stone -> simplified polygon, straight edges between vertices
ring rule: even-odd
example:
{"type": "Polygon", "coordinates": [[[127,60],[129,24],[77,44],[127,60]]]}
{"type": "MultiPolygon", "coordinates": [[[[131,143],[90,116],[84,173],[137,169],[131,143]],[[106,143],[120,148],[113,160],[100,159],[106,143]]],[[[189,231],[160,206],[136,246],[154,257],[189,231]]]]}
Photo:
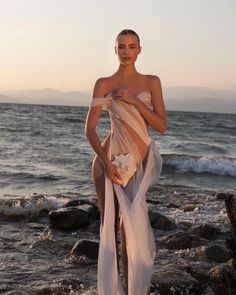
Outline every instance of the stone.
{"type": "Polygon", "coordinates": [[[92,259],[96,259],[98,258],[99,242],[100,241],[82,239],[82,240],[77,241],[72,250],[71,249],[71,254],[74,254],[78,256],[82,256],[84,255],[92,259]]]}
{"type": "Polygon", "coordinates": [[[204,247],[205,256],[206,256],[208,260],[215,262],[221,263],[226,262],[231,258],[230,253],[227,248],[220,245],[210,245],[212,246],[208,246],[204,247]]]}
{"type": "Polygon", "coordinates": [[[157,205],[158,204],[162,204],[162,202],[158,200],[150,198],[148,198],[146,199],[147,203],[157,205]]]}
{"type": "Polygon", "coordinates": [[[81,199],[76,199],[68,201],[68,202],[63,205],[64,208],[69,207],[74,207],[87,204],[87,205],[91,205],[95,207],[97,207],[97,205],[95,199],[87,198],[79,198],[81,199]]]}
{"type": "Polygon", "coordinates": [[[81,290],[81,286],[83,290],[83,287],[84,283],[78,280],[72,279],[66,279],[62,280],[54,280],[54,282],[52,283],[43,283],[39,288],[33,289],[33,292],[28,294],[46,295],[50,295],[55,294],[59,295],[70,294],[76,294],[81,290]]]}
{"type": "Polygon", "coordinates": [[[167,203],[166,206],[168,208],[174,208],[178,209],[180,206],[174,203],[167,203]]]}
{"type": "Polygon", "coordinates": [[[223,289],[225,293],[222,294],[236,294],[236,272],[234,268],[234,267],[231,266],[226,264],[219,264],[221,265],[216,265],[216,266],[210,269],[209,274],[210,277],[213,282],[218,285],[218,289],[223,289]],[[227,289],[227,293],[226,291],[227,289]]]}
{"type": "Polygon", "coordinates": [[[174,233],[160,239],[160,245],[163,246],[168,249],[185,249],[190,248],[192,247],[192,243],[193,237],[189,234],[186,232],[176,232],[178,233],[174,233]]]}
{"type": "Polygon", "coordinates": [[[216,227],[210,224],[205,223],[205,224],[194,225],[191,227],[190,227],[188,231],[192,234],[195,234],[203,238],[212,240],[216,238],[220,232],[220,230],[216,227]]]}
{"type": "Polygon", "coordinates": [[[55,228],[68,230],[71,229],[76,229],[85,228],[89,223],[97,218],[95,208],[91,205],[80,205],[82,206],[75,207],[61,208],[57,210],[49,212],[49,219],[51,226],[55,228]]]}
{"type": "Polygon", "coordinates": [[[153,228],[157,229],[166,230],[173,230],[177,228],[177,227],[176,223],[171,220],[165,216],[155,211],[149,210],[148,213],[150,221],[151,224],[153,228]]]}
{"type": "Polygon", "coordinates": [[[205,283],[204,284],[209,282],[209,273],[210,267],[209,263],[203,262],[199,263],[193,263],[189,264],[186,268],[186,272],[188,273],[194,278],[201,283],[205,283]]]}
{"type": "Polygon", "coordinates": [[[198,205],[194,204],[189,204],[187,205],[186,205],[180,208],[182,210],[185,212],[189,212],[197,210],[200,210],[200,207],[198,205]]]}
{"type": "Polygon", "coordinates": [[[229,194],[221,192],[219,192],[214,195],[214,196],[216,200],[226,200],[228,198],[229,194]]]}
{"type": "Polygon", "coordinates": [[[192,222],[184,220],[182,222],[181,220],[178,224],[178,225],[184,227],[182,228],[187,229],[191,227],[192,226],[192,222]]]}
{"type": "Polygon", "coordinates": [[[96,221],[91,222],[86,229],[86,231],[91,232],[95,234],[99,235],[100,231],[100,221],[98,220],[94,220],[96,221]]]}
{"type": "Polygon", "coordinates": [[[199,283],[198,282],[198,281],[185,271],[176,269],[173,266],[173,269],[165,270],[161,270],[154,273],[152,279],[152,283],[156,288],[159,292],[160,295],[186,294],[202,294],[198,292],[201,290],[199,283]]]}

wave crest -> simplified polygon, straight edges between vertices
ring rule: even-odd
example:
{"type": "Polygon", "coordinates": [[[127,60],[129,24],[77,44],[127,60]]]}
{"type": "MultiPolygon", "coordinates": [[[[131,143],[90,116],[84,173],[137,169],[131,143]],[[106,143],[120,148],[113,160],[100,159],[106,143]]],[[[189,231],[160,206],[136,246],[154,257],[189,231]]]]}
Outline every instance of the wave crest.
{"type": "Polygon", "coordinates": [[[223,157],[213,157],[205,156],[201,157],[186,155],[164,155],[164,165],[171,166],[178,170],[178,172],[185,173],[189,172],[200,173],[208,173],[218,175],[236,177],[236,159],[223,157]]]}
{"type": "Polygon", "coordinates": [[[5,200],[1,200],[1,207],[0,212],[3,216],[12,217],[27,217],[33,214],[40,212],[40,211],[45,209],[50,210],[54,210],[59,208],[63,206],[63,204],[69,199],[65,198],[58,198],[54,196],[48,196],[38,195],[36,196],[27,196],[15,199],[16,198],[5,200]]]}

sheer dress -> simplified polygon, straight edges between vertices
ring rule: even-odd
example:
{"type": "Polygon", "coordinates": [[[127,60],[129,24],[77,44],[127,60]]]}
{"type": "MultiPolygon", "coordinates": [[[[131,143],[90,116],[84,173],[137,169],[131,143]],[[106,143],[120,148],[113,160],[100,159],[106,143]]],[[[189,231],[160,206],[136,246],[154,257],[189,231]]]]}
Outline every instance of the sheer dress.
{"type": "MultiPolygon", "coordinates": [[[[150,138],[147,125],[144,119],[138,110],[133,106],[120,100],[114,100],[110,95],[100,98],[93,98],[90,108],[99,105],[105,110],[108,110],[111,122],[111,131],[108,140],[108,146],[107,150],[109,159],[117,166],[122,178],[122,185],[118,185],[111,182],[112,181],[105,176],[105,199],[104,218],[100,228],[100,242],[98,262],[98,274],[97,278],[99,295],[125,295],[117,267],[117,259],[115,235],[114,229],[115,215],[114,191],[116,194],[123,222],[125,231],[128,262],[128,295],[143,295],[148,293],[151,279],[156,252],[155,241],[147,212],[146,200],[145,196],[149,186],[156,182],[160,175],[162,165],[162,161],[158,147],[154,141],[150,138]]],[[[147,92],[142,92],[137,96],[152,110],[151,97],[151,93],[147,92]]]]}

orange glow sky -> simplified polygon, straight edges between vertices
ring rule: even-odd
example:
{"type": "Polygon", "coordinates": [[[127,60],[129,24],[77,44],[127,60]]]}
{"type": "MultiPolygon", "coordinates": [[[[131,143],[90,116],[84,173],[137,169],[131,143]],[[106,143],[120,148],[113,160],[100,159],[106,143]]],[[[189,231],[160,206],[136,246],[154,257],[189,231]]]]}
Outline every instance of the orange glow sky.
{"type": "Polygon", "coordinates": [[[0,2],[0,90],[35,89],[50,87],[65,91],[70,90],[76,90],[90,92],[96,79],[101,76],[111,75],[116,69],[118,64],[114,51],[114,41],[118,32],[125,28],[135,29],[140,36],[143,50],[137,63],[137,68],[140,72],[148,74],[156,74],[161,78],[163,86],[205,86],[215,88],[231,88],[236,89],[236,60],[235,56],[236,44],[236,0],[147,0],[143,1],[135,0],[124,1],[110,0],[9,0],[0,2]]]}

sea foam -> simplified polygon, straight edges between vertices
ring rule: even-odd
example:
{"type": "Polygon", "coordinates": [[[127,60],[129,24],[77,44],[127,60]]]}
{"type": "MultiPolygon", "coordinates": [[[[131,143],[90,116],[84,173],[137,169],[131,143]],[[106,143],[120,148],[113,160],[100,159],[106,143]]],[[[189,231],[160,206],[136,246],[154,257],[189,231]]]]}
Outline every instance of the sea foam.
{"type": "Polygon", "coordinates": [[[221,157],[197,157],[172,155],[170,156],[165,156],[165,160],[164,164],[167,165],[175,167],[179,172],[184,173],[190,172],[201,173],[208,173],[218,175],[222,175],[236,177],[236,160],[234,159],[227,158],[221,157]]]}
{"type": "Polygon", "coordinates": [[[47,210],[54,210],[59,208],[63,206],[68,200],[68,198],[58,197],[60,198],[53,196],[45,196],[39,195],[35,196],[31,195],[33,196],[27,196],[15,199],[1,200],[1,205],[0,214],[10,217],[15,217],[19,216],[26,217],[39,212],[46,209],[47,210]]]}

